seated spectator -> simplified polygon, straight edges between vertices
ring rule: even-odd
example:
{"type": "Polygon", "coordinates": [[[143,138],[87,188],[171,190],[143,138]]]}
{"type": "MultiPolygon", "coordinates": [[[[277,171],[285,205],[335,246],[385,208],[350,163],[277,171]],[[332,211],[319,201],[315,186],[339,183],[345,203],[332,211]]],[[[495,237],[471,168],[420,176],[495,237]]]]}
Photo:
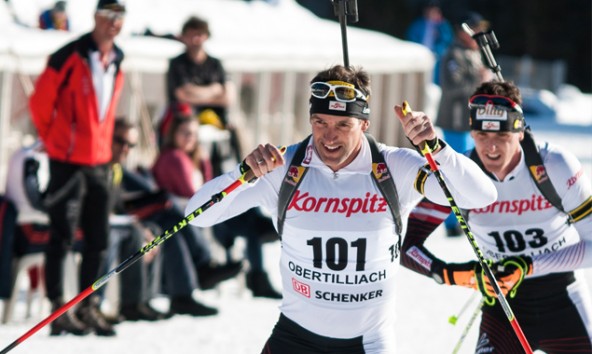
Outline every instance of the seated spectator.
{"type": "MultiPolygon", "coordinates": [[[[43,196],[49,177],[48,157],[43,150],[41,143],[37,143],[32,146],[17,150],[10,159],[10,171],[7,177],[7,198],[17,207],[17,220],[18,226],[15,233],[14,248],[15,256],[36,252],[43,252],[49,239],[48,217],[43,204],[43,196]]],[[[151,308],[147,302],[147,288],[146,263],[150,263],[152,256],[146,256],[120,274],[121,308],[122,319],[135,320],[153,320],[164,318],[163,314],[151,308]]],[[[122,222],[113,218],[110,222],[111,229],[109,245],[107,251],[112,257],[108,257],[108,265],[118,256],[121,261],[140,249],[145,242],[145,233],[136,223],[122,222]]],[[[78,232],[73,250],[78,251],[82,250],[83,237],[82,233],[78,232]]],[[[123,154],[114,150],[114,155],[117,159],[123,154]]],[[[77,324],[79,319],[73,314],[68,314],[64,316],[72,316],[77,324]]],[[[80,330],[74,334],[86,334],[87,330],[80,330]]],[[[105,288],[98,290],[99,295],[105,288]]],[[[109,270],[107,265],[105,273],[109,270]]]]}
{"type": "MultiPolygon", "coordinates": [[[[194,194],[204,182],[212,178],[211,167],[206,156],[201,151],[198,139],[199,124],[196,119],[184,116],[177,116],[171,123],[164,141],[164,146],[153,167],[154,177],[159,186],[183,200],[183,206],[186,199],[194,194]]],[[[270,218],[263,216],[256,208],[214,227],[215,238],[228,249],[233,244],[235,237],[242,236],[247,239],[247,257],[251,268],[247,276],[247,285],[252,291],[254,296],[259,296],[277,299],[281,298],[281,294],[273,289],[263,268],[262,249],[262,239],[268,237],[277,239],[277,234],[274,229],[270,218]]],[[[227,261],[233,262],[228,256],[227,261]]]]}
{"type": "MultiPolygon", "coordinates": [[[[164,281],[164,292],[170,297],[170,304],[169,315],[184,314],[195,316],[207,316],[217,314],[217,309],[202,304],[193,298],[193,290],[198,288],[209,289],[221,282],[237,275],[242,267],[241,262],[230,262],[224,265],[212,265],[212,258],[208,242],[200,229],[193,227],[186,227],[162,244],[161,249],[163,265],[162,269],[164,281]]],[[[174,201],[170,194],[158,189],[152,181],[150,176],[134,173],[124,168],[122,168],[122,188],[128,196],[123,198],[124,207],[127,212],[137,216],[143,224],[158,225],[158,230],[153,233],[161,235],[163,231],[171,228],[184,218],[183,208],[178,204],[180,199],[174,201]]],[[[119,144],[124,144],[129,147],[128,140],[119,139],[119,144]]]]}
{"type": "MultiPolygon", "coordinates": [[[[137,143],[139,139],[138,131],[123,119],[119,119],[115,121],[112,149],[112,158],[111,162],[112,176],[112,182],[111,197],[113,214],[110,219],[111,228],[107,252],[105,272],[109,271],[114,260],[120,263],[135,253],[148,242],[152,241],[154,237],[152,230],[139,222],[136,218],[128,214],[124,207],[124,198],[125,191],[122,187],[122,169],[129,152],[137,143]]],[[[155,288],[154,283],[158,283],[160,273],[156,268],[160,267],[159,249],[155,248],[121,273],[120,278],[119,320],[144,320],[153,321],[166,318],[165,314],[161,313],[150,305],[149,301],[155,294],[150,292],[155,288]]]]}
{"type": "Polygon", "coordinates": [[[68,16],[66,12],[66,1],[57,1],[52,8],[46,10],[41,13],[39,17],[39,28],[45,30],[50,29],[66,31],[69,31],[69,21],[68,16]]]}

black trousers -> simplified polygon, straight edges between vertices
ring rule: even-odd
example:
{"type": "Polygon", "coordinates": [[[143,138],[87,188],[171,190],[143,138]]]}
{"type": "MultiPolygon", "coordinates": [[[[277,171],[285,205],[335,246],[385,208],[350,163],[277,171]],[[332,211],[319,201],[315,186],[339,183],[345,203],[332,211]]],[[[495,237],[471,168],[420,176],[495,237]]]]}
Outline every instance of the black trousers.
{"type": "Polygon", "coordinates": [[[65,255],[72,247],[77,231],[81,229],[84,239],[80,271],[79,284],[80,290],[87,288],[100,276],[100,272],[108,239],[109,229],[108,219],[110,207],[109,194],[109,169],[107,164],[94,166],[79,165],[50,160],[50,179],[44,201],[47,209],[50,221],[50,239],[46,249],[45,275],[48,298],[52,301],[63,298],[63,266],[65,255]]]}
{"type": "MultiPolygon", "coordinates": [[[[541,350],[548,354],[579,354],[592,353],[592,344],[584,322],[591,313],[585,314],[582,305],[572,301],[579,297],[569,285],[574,283],[575,279],[573,272],[551,274],[540,278],[528,279],[518,288],[515,298],[508,298],[508,302],[529,344],[533,350],[541,350]]],[[[498,300],[493,307],[484,304],[476,353],[522,354],[524,351],[500,304],[498,300]]]]}
{"type": "Polygon", "coordinates": [[[365,354],[362,337],[358,337],[349,339],[340,339],[321,336],[313,333],[300,326],[282,314],[275,326],[271,335],[260,354],[365,354]]]}

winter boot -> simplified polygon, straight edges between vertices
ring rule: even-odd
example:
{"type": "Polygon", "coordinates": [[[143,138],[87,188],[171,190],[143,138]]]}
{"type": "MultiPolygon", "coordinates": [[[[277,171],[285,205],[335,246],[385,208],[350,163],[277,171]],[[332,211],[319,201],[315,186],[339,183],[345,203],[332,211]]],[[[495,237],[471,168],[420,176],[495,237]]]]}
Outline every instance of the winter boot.
{"type": "Polygon", "coordinates": [[[218,314],[218,309],[207,306],[196,301],[190,296],[182,296],[180,297],[173,297],[171,300],[169,313],[170,315],[181,314],[189,315],[197,317],[202,316],[212,316],[218,314]]]}
{"type": "Polygon", "coordinates": [[[93,296],[84,300],[77,312],[77,314],[81,321],[99,336],[115,336],[116,334],[113,326],[108,322],[104,316],[100,311],[99,306],[99,299],[95,296],[93,296]]]}
{"type": "Polygon", "coordinates": [[[206,290],[214,288],[217,284],[223,281],[230,279],[234,277],[241,271],[242,267],[242,262],[228,262],[227,264],[221,265],[212,266],[210,265],[197,268],[197,273],[200,286],[201,290],[206,290]]]}
{"type": "Polygon", "coordinates": [[[139,304],[133,304],[125,305],[120,308],[120,315],[122,315],[126,321],[138,321],[142,320],[149,321],[155,321],[165,319],[167,318],[167,314],[162,313],[159,311],[153,308],[147,303],[143,303],[139,304]]]}
{"type": "MultiPolygon", "coordinates": [[[[54,320],[51,324],[50,329],[50,335],[53,336],[59,335],[63,333],[69,333],[82,336],[87,334],[90,332],[88,327],[83,323],[77,319],[73,311],[67,311],[59,317],[54,320]]],[[[52,313],[56,311],[65,304],[61,300],[52,301],[52,313]]]]}
{"type": "Polygon", "coordinates": [[[263,271],[249,271],[246,276],[246,286],[251,290],[254,297],[262,297],[274,299],[281,299],[282,295],[273,288],[269,280],[267,273],[263,271]]]}

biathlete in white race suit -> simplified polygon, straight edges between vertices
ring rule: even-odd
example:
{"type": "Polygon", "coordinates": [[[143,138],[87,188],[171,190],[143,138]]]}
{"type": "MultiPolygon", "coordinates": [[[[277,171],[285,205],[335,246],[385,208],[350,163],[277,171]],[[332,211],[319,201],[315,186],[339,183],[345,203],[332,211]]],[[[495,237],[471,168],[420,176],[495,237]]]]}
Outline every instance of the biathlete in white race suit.
{"type": "MultiPolygon", "coordinates": [[[[536,181],[527,168],[529,147],[520,142],[527,137],[519,89],[513,83],[487,82],[478,87],[469,101],[471,109],[471,133],[476,146],[471,155],[476,156],[483,169],[490,177],[498,192],[498,199],[492,205],[467,211],[468,224],[485,257],[494,262],[491,268],[531,347],[549,354],[592,353],[592,299],[584,279],[576,277],[574,270],[592,267],[592,184],[576,157],[558,146],[543,143],[537,147],[543,164],[534,165],[536,181]],[[551,181],[565,213],[553,206],[536,185],[547,180],[551,181]]],[[[511,354],[524,352],[507,318],[475,261],[464,263],[446,263],[432,255],[423,245],[426,239],[449,213],[450,209],[424,200],[412,212],[402,250],[402,265],[420,273],[432,277],[439,283],[469,287],[483,291],[489,303],[483,306],[479,337],[475,353],[511,354]]]]}
{"type": "MultiPolygon", "coordinates": [[[[369,126],[369,75],[360,68],[347,68],[337,65],[319,73],[311,82],[310,121],[312,132],[301,166],[289,165],[299,144],[289,146],[284,156],[273,144],[260,145],[243,160],[258,178],[254,183],[242,186],[193,220],[192,224],[202,227],[210,226],[257,206],[264,206],[277,219],[279,192],[289,168],[292,174],[303,167],[308,170],[288,205],[281,239],[282,247],[280,263],[283,291],[280,318],[261,353],[270,354],[359,353],[395,353],[395,319],[394,296],[398,265],[398,237],[393,216],[371,174],[373,161],[369,141],[364,134],[369,126]]],[[[495,200],[497,195],[492,182],[475,163],[438,140],[430,119],[422,111],[403,115],[401,106],[396,106],[395,111],[409,140],[418,146],[426,140],[434,150],[434,155],[459,205],[465,208],[484,208],[495,200]]],[[[410,211],[423,198],[414,185],[430,199],[443,204],[448,203],[435,177],[431,176],[421,182],[415,180],[426,161],[419,153],[411,149],[378,145],[391,174],[382,166],[384,177],[394,179],[398,195],[397,205],[404,222],[410,211]]],[[[191,198],[185,214],[192,212],[241,176],[241,169],[238,165],[234,170],[207,183],[191,198]]]]}

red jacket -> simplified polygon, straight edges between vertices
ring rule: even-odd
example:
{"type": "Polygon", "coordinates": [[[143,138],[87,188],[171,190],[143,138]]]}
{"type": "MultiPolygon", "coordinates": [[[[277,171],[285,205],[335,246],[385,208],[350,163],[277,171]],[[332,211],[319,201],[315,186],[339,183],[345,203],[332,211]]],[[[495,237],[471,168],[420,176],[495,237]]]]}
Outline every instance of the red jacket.
{"type": "Polygon", "coordinates": [[[107,163],[111,160],[111,146],[116,109],[123,85],[123,74],[120,69],[123,53],[119,47],[114,47],[116,55],[115,63],[116,67],[113,95],[108,109],[103,120],[99,121],[98,104],[92,80],[89,52],[96,49],[96,44],[89,33],[66,45],[50,56],[47,66],[36,82],[35,90],[30,98],[29,106],[33,121],[50,158],[64,162],[86,165],[95,165],[107,163]]]}

